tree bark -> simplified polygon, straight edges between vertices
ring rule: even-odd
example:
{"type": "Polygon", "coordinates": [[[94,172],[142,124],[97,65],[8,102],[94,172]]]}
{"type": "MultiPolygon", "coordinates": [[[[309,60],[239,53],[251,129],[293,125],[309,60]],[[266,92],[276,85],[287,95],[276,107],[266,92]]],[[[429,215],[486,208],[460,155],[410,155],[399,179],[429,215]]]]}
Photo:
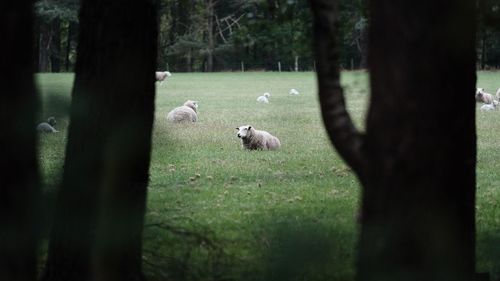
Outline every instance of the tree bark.
{"type": "Polygon", "coordinates": [[[142,280],[141,259],[142,233],[151,146],[151,134],[154,115],[154,99],[157,44],[156,9],[153,1],[116,0],[112,1],[84,0],[81,7],[79,41],[69,132],[62,186],[57,201],[55,222],[51,237],[48,260],[43,280],[70,280],[74,281],[101,280],[142,280]]]}
{"type": "Polygon", "coordinates": [[[33,33],[34,19],[32,1],[6,1],[0,2],[0,34],[4,43],[0,45],[0,53],[4,55],[0,61],[0,69],[4,70],[0,76],[0,117],[2,121],[2,132],[0,136],[0,201],[0,222],[2,228],[0,234],[0,280],[19,281],[36,281],[37,244],[36,209],[39,190],[39,172],[37,163],[35,122],[37,107],[37,98],[33,76],[33,33]]]}
{"type": "Polygon", "coordinates": [[[334,3],[326,0],[311,0],[315,21],[316,59],[318,63],[318,77],[321,105],[326,128],[339,153],[356,172],[363,186],[361,230],[357,268],[357,279],[362,281],[389,280],[462,280],[473,281],[475,276],[475,177],[476,147],[474,92],[475,88],[475,12],[474,1],[423,0],[412,3],[386,0],[370,1],[370,41],[369,57],[371,89],[371,98],[365,136],[358,135],[346,112],[339,80],[335,36],[335,27],[338,23],[338,12],[334,3]],[[455,97],[445,106],[434,101],[436,94],[455,97]]]}

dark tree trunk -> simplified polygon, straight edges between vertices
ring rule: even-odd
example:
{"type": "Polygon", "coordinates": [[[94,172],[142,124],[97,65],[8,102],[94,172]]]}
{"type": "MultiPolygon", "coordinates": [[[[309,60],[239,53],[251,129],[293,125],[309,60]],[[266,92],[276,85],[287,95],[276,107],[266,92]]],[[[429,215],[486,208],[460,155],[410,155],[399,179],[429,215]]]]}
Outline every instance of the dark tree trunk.
{"type": "Polygon", "coordinates": [[[40,59],[39,54],[40,56],[40,44],[41,32],[39,19],[38,21],[36,17],[32,20],[34,20],[34,28],[33,47],[33,51],[32,49],[33,55],[33,68],[35,72],[39,71],[39,67],[40,59]]]}
{"type": "Polygon", "coordinates": [[[51,34],[50,29],[48,25],[42,21],[39,26],[40,30],[39,35],[39,40],[38,44],[39,48],[39,52],[38,59],[39,57],[38,67],[39,65],[38,71],[41,72],[48,72],[50,69],[50,46],[52,38],[51,39],[51,34]]]}
{"type": "Polygon", "coordinates": [[[311,0],[315,18],[316,58],[318,64],[318,79],[324,122],[330,137],[340,154],[358,175],[363,187],[362,208],[358,263],[358,280],[398,280],[473,281],[475,272],[475,175],[476,147],[474,91],[475,87],[475,11],[474,1],[423,0],[412,3],[386,0],[370,1],[370,14],[371,18],[369,59],[372,96],[365,135],[358,134],[345,110],[338,70],[338,45],[335,41],[338,19],[335,1],[311,0]],[[436,90],[442,95],[455,97],[445,106],[435,101],[436,90]]]}
{"type": "Polygon", "coordinates": [[[19,281],[36,281],[37,233],[35,213],[37,205],[37,197],[39,190],[39,175],[36,152],[36,137],[35,122],[37,107],[37,98],[33,76],[33,6],[31,1],[23,1],[0,1],[0,35],[3,42],[0,46],[0,53],[4,55],[0,61],[0,69],[4,70],[0,76],[0,117],[2,121],[2,132],[0,136],[0,222],[1,226],[0,237],[0,280],[19,281]]]}
{"type": "Polygon", "coordinates": [[[71,62],[70,61],[70,57],[72,50],[72,43],[74,39],[76,31],[76,26],[77,26],[75,22],[70,21],[68,24],[67,33],[67,38],[65,50],[65,69],[68,73],[70,70],[70,66],[71,62]]]}
{"type": "Polygon", "coordinates": [[[62,186],[57,201],[56,217],[49,247],[48,260],[43,280],[70,280],[74,281],[101,280],[142,280],[141,262],[142,230],[149,166],[154,106],[155,76],[157,44],[156,9],[153,1],[114,0],[110,1],[84,0],[81,7],[79,41],[71,116],[62,186]]]}
{"type": "Polygon", "coordinates": [[[52,39],[50,42],[50,54],[51,68],[51,72],[60,72],[61,68],[61,20],[57,18],[52,21],[51,25],[51,29],[52,39]]]}

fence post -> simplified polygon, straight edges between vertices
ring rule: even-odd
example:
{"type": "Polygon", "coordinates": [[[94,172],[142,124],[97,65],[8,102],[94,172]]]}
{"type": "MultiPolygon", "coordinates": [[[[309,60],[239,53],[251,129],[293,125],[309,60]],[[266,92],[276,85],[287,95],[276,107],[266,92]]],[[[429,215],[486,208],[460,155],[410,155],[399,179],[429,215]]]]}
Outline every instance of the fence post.
{"type": "Polygon", "coordinates": [[[282,62],[278,61],[278,71],[281,72],[281,63],[282,62]]]}
{"type": "Polygon", "coordinates": [[[295,72],[298,72],[299,68],[299,56],[295,56],[295,72]]]}
{"type": "Polygon", "coordinates": [[[244,72],[245,72],[244,62],[242,60],[241,62],[241,71],[244,72]]]}

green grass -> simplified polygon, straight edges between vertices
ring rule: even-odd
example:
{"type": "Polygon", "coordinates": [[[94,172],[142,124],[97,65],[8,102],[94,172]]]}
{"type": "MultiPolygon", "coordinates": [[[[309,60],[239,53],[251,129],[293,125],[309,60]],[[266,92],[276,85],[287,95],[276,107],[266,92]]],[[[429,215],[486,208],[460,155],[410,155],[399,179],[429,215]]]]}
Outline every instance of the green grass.
{"type": "MultiPolygon", "coordinates": [[[[256,280],[300,279],[309,280],[353,280],[357,225],[355,221],[360,188],[356,178],[333,150],[323,130],[316,95],[316,81],[313,73],[247,73],[184,74],[176,73],[162,85],[158,85],[147,217],[147,226],[145,230],[145,267],[152,279],[192,280],[223,279],[256,280]],[[279,137],[283,148],[278,151],[242,151],[235,127],[249,124],[279,137]],[[167,112],[188,99],[200,101],[199,122],[195,124],[178,125],[166,123],[167,112]],[[255,98],[265,92],[271,92],[270,104],[258,104],[255,98]],[[298,96],[289,96],[288,92],[293,87],[302,93],[298,96]]],[[[478,169],[477,217],[478,235],[478,270],[491,272],[500,277],[500,160],[500,112],[483,112],[477,111],[478,140],[478,169]]],[[[43,98],[43,117],[58,116],[61,134],[42,136],[41,141],[41,160],[45,182],[50,187],[57,183],[63,159],[68,106],[72,75],[38,75],[43,98]]],[[[362,127],[367,104],[368,90],[368,75],[364,72],[348,72],[343,75],[348,107],[356,124],[362,127]]],[[[477,85],[491,92],[500,86],[500,72],[480,72],[477,85]]]]}

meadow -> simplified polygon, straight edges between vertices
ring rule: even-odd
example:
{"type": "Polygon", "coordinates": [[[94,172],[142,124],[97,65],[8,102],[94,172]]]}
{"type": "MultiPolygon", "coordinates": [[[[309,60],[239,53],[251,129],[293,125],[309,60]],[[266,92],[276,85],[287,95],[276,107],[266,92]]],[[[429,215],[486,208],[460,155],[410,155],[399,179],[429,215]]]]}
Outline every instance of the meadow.
{"type": "MultiPolygon", "coordinates": [[[[358,226],[356,222],[360,188],[355,176],[334,151],[323,129],[316,93],[316,79],[313,73],[246,72],[242,73],[176,73],[163,84],[157,84],[157,93],[150,181],[144,238],[144,267],[150,280],[353,280],[358,226]],[[248,125],[265,130],[280,138],[283,148],[278,151],[242,151],[235,127],[248,125]],[[189,99],[199,101],[199,123],[185,125],[166,123],[166,113],[189,99]],[[258,104],[255,98],[265,92],[271,93],[270,104],[258,104]],[[287,92],[292,88],[298,89],[300,96],[290,96],[287,92]]],[[[478,157],[477,162],[477,227],[478,271],[490,271],[495,279],[500,277],[500,111],[480,112],[477,104],[478,157]]],[[[49,116],[54,116],[59,120],[58,127],[61,133],[40,136],[40,156],[46,193],[51,194],[59,180],[64,158],[72,74],[38,74],[37,79],[42,99],[40,121],[49,116]]],[[[349,110],[356,124],[362,130],[369,94],[367,72],[344,72],[342,78],[349,110]]],[[[500,85],[500,72],[479,72],[477,85],[493,93],[500,85]]]]}

